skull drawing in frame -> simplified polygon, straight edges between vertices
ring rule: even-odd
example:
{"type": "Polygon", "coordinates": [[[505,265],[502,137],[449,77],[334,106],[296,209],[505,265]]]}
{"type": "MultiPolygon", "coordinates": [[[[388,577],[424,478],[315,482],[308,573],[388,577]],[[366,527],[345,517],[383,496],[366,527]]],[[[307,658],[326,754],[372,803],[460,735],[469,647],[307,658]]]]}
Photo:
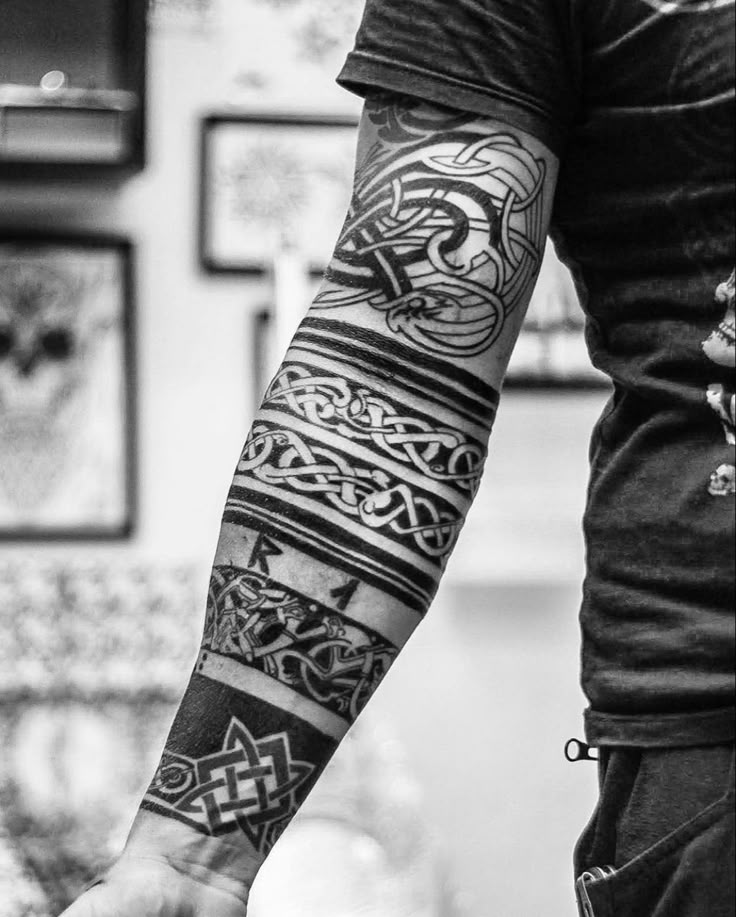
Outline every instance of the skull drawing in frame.
{"type": "Polygon", "coordinates": [[[67,251],[38,251],[16,246],[3,247],[0,269],[0,499],[22,516],[31,512],[54,492],[70,463],[71,447],[78,433],[90,363],[90,350],[96,337],[111,322],[91,307],[91,295],[104,278],[100,262],[76,263],[67,251]]]}
{"type": "MultiPolygon", "coordinates": [[[[728,280],[718,286],[716,293],[716,301],[725,307],[725,314],[718,325],[703,344],[703,351],[711,361],[721,367],[728,369],[736,369],[736,270],[728,280]]],[[[736,446],[736,395],[720,384],[713,384],[708,387],[706,395],[708,403],[721,420],[727,444],[732,447],[736,446]]],[[[730,461],[720,465],[710,477],[709,491],[712,496],[727,496],[736,493],[736,469],[730,461]]]]}

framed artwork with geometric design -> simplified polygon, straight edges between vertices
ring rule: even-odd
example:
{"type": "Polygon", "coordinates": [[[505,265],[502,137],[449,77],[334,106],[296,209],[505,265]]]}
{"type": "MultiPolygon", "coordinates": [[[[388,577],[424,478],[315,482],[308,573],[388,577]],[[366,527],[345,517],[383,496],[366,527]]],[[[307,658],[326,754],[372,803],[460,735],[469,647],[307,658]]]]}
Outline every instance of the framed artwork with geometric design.
{"type": "Polygon", "coordinates": [[[201,126],[201,172],[199,226],[199,254],[202,267],[209,272],[251,275],[267,273],[278,250],[295,246],[307,260],[312,275],[320,275],[331,256],[347,212],[352,189],[358,120],[351,115],[318,116],[231,114],[207,116],[201,126]]]}
{"type": "Polygon", "coordinates": [[[5,540],[92,539],[125,538],[132,532],[136,505],[134,311],[132,247],[130,241],[118,237],[37,235],[0,233],[0,538],[5,540]]]}

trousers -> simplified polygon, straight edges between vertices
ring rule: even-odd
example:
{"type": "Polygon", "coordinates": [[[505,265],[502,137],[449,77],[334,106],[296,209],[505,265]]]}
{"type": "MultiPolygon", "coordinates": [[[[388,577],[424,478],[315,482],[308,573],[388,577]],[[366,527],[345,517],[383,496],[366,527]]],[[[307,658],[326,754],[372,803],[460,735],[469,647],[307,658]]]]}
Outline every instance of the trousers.
{"type": "Polygon", "coordinates": [[[717,745],[700,747],[663,749],[603,748],[599,755],[599,803],[575,850],[575,876],[579,917],[733,917],[736,913],[734,881],[734,745],[717,745]]]}

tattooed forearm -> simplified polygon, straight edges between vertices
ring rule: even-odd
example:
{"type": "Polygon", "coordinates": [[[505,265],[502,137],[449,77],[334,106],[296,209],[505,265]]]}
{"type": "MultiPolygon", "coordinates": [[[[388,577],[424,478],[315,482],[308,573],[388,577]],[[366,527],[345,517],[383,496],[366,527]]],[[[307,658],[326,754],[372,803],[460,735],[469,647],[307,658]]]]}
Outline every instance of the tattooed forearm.
{"type": "Polygon", "coordinates": [[[332,563],[350,577],[367,581],[421,614],[427,609],[480,479],[490,428],[498,401],[498,392],[471,374],[362,328],[360,339],[338,322],[307,318],[295,338],[286,361],[266,395],[241,459],[228,503],[226,520],[238,524],[262,525],[271,536],[332,563]]]}
{"type": "Polygon", "coordinates": [[[369,107],[368,136],[345,229],[321,291],[267,391],[239,461],[227,503],[209,591],[204,635],[193,678],[173,727],[164,757],[142,806],[208,835],[234,837],[260,857],[266,855],[429,607],[480,480],[497,404],[510,333],[518,326],[540,259],[550,201],[549,166],[538,144],[526,148],[521,138],[496,125],[425,107],[380,103],[369,107]]]}
{"type": "Polygon", "coordinates": [[[489,132],[470,118],[443,118],[441,113],[397,105],[371,111],[380,139],[368,152],[359,170],[349,215],[316,307],[329,310],[365,302],[384,316],[387,327],[428,352],[468,357],[486,351],[502,331],[506,316],[517,308],[540,266],[546,229],[542,223],[546,168],[544,160],[530,153],[512,133],[501,130],[489,132]]]}

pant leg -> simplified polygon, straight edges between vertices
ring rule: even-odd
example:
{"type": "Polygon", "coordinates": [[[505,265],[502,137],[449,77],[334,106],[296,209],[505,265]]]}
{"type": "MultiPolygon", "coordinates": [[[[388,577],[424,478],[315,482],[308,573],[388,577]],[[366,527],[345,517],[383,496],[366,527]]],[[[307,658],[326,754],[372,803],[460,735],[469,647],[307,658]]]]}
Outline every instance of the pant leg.
{"type": "Polygon", "coordinates": [[[602,750],[600,769],[601,792],[598,808],[576,849],[576,882],[580,915],[587,917],[734,917],[734,746],[712,746],[692,749],[645,750],[628,748],[602,750]]]}

